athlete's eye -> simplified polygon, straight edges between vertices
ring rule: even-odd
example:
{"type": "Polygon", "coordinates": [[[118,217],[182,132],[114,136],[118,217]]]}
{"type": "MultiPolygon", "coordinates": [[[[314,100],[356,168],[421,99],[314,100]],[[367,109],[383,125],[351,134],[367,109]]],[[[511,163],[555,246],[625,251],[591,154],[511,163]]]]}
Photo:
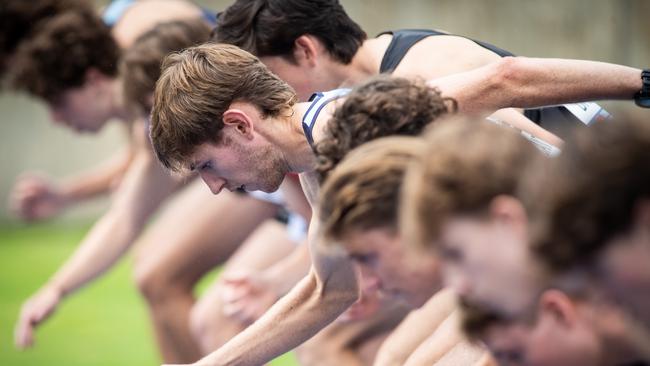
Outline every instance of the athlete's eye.
{"type": "Polygon", "coordinates": [[[205,162],[199,166],[199,170],[202,171],[204,171],[212,169],[212,163],[209,161],[207,161],[205,162]]]}
{"type": "Polygon", "coordinates": [[[452,261],[457,262],[462,260],[463,259],[463,255],[462,251],[455,247],[452,247],[444,245],[441,247],[440,252],[441,257],[449,261],[452,261]]]}
{"type": "Polygon", "coordinates": [[[350,257],[352,260],[360,264],[365,265],[371,265],[376,262],[377,257],[376,254],[351,254],[350,257]]]}

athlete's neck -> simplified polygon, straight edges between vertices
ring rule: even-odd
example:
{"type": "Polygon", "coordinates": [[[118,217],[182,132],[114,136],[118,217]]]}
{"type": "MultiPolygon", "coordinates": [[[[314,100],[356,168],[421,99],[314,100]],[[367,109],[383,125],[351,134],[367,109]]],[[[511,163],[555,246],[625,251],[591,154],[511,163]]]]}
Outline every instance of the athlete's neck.
{"type": "Polygon", "coordinates": [[[379,74],[381,61],[390,41],[390,36],[383,36],[365,40],[358,50],[350,63],[346,65],[341,65],[342,70],[341,75],[343,75],[340,85],[347,87],[355,86],[365,81],[371,77],[379,74]]]}
{"type": "Polygon", "coordinates": [[[300,173],[311,171],[315,169],[316,158],[314,153],[305,136],[302,126],[302,118],[310,103],[297,103],[290,108],[292,109],[272,123],[264,124],[267,126],[273,126],[273,131],[265,131],[257,130],[262,134],[281,151],[288,166],[291,172],[300,173]]]}

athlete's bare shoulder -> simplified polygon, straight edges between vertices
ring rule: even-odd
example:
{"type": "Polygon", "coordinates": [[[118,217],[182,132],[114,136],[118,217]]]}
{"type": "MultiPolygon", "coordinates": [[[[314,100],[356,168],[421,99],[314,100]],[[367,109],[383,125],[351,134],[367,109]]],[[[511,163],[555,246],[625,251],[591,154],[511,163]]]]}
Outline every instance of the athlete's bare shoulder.
{"type": "Polygon", "coordinates": [[[141,35],[151,29],[157,24],[170,21],[185,19],[191,19],[201,17],[202,13],[200,8],[190,1],[180,0],[142,0],[136,2],[125,12],[123,16],[115,25],[112,31],[114,36],[118,43],[122,48],[127,48],[141,35]]]}
{"type": "Polygon", "coordinates": [[[498,60],[500,56],[469,39],[453,35],[438,35],[428,37],[416,43],[406,54],[394,72],[395,76],[412,77],[419,77],[427,79],[432,79],[473,69],[498,60]]]}

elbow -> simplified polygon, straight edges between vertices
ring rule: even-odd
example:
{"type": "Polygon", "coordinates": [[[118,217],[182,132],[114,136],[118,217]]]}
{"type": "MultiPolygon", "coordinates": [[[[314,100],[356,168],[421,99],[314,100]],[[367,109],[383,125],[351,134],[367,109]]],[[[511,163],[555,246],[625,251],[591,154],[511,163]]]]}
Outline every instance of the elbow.
{"type": "Polygon", "coordinates": [[[503,58],[496,63],[491,84],[493,86],[503,90],[511,88],[519,83],[518,77],[521,75],[520,70],[522,61],[520,57],[512,57],[508,56],[503,58]]]}
{"type": "Polygon", "coordinates": [[[509,56],[503,58],[496,63],[490,83],[492,91],[504,97],[500,104],[494,109],[499,109],[511,107],[526,107],[526,101],[528,97],[535,94],[535,86],[530,77],[532,71],[530,67],[530,63],[526,57],[513,57],[509,56]]]}
{"type": "Polygon", "coordinates": [[[356,277],[357,276],[349,277],[347,281],[339,281],[328,279],[321,281],[315,276],[314,277],[316,290],[315,293],[316,297],[315,302],[321,304],[329,304],[332,306],[339,307],[342,309],[346,309],[358,300],[360,295],[359,288],[356,277]]]}

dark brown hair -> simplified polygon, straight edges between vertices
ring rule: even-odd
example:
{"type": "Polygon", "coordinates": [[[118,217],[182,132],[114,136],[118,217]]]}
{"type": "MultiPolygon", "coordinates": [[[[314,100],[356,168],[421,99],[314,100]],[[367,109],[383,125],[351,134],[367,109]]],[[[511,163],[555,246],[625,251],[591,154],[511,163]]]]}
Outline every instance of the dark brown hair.
{"type": "Polygon", "coordinates": [[[599,123],[575,134],[572,138],[566,141],[563,153],[556,159],[534,168],[539,172],[545,172],[545,176],[532,174],[522,185],[521,195],[530,212],[533,250],[550,269],[561,271],[590,260],[609,243],[612,238],[628,231],[634,222],[635,210],[640,201],[650,199],[650,126],[647,121],[634,118],[623,118],[618,120],[599,123]]]}
{"type": "Polygon", "coordinates": [[[396,228],[400,189],[408,164],[424,147],[422,139],[413,137],[396,136],[383,138],[365,144],[352,151],[332,172],[321,188],[319,203],[319,215],[324,236],[334,239],[340,239],[352,230],[364,230],[381,227],[396,228]]]}
{"type": "Polygon", "coordinates": [[[3,0],[0,4],[0,72],[3,72],[10,58],[20,43],[35,33],[43,23],[60,14],[67,11],[72,11],[93,13],[94,10],[90,3],[84,0],[3,0]]]}
{"type": "Polygon", "coordinates": [[[314,147],[317,154],[317,165],[316,170],[322,180],[326,177],[329,171],[339,163],[349,151],[362,144],[374,139],[391,135],[403,135],[412,136],[420,134],[425,127],[448,112],[447,102],[454,104],[452,99],[442,97],[438,91],[429,87],[420,79],[413,80],[385,75],[375,77],[351,91],[341,106],[336,109],[325,130],[325,137],[314,147]]]}
{"type": "Polygon", "coordinates": [[[154,96],[154,105],[152,110],[150,135],[153,147],[159,160],[167,168],[180,171],[187,167],[186,160],[198,145],[207,142],[217,142],[220,138],[223,122],[223,114],[234,101],[246,101],[257,107],[264,117],[275,117],[288,110],[296,101],[296,95],[291,87],[272,73],[253,55],[232,45],[220,44],[206,44],[189,48],[180,53],[174,53],[166,57],[163,63],[161,76],[157,81],[154,96]]]}
{"type": "Polygon", "coordinates": [[[131,107],[149,114],[151,107],[148,97],[153,93],[156,82],[160,76],[162,59],[167,55],[173,52],[181,51],[186,48],[203,43],[209,39],[210,29],[201,19],[191,19],[189,20],[177,21],[162,23],[138,37],[132,46],[124,52],[120,65],[120,72],[124,86],[124,98],[131,107]]]}
{"type": "Polygon", "coordinates": [[[238,0],[219,15],[217,28],[215,29],[213,39],[218,42],[233,44],[260,57],[267,56],[284,56],[292,61],[295,40],[302,35],[312,35],[318,38],[330,54],[337,60],[345,64],[349,63],[366,37],[365,33],[346,13],[337,0],[238,0]]]}
{"type": "Polygon", "coordinates": [[[94,69],[108,76],[117,76],[119,48],[110,34],[110,30],[96,14],[92,13],[70,11],[58,15],[42,25],[34,36],[22,42],[12,60],[11,77],[12,86],[53,103],[63,92],[84,85],[87,70],[94,69]]]}

